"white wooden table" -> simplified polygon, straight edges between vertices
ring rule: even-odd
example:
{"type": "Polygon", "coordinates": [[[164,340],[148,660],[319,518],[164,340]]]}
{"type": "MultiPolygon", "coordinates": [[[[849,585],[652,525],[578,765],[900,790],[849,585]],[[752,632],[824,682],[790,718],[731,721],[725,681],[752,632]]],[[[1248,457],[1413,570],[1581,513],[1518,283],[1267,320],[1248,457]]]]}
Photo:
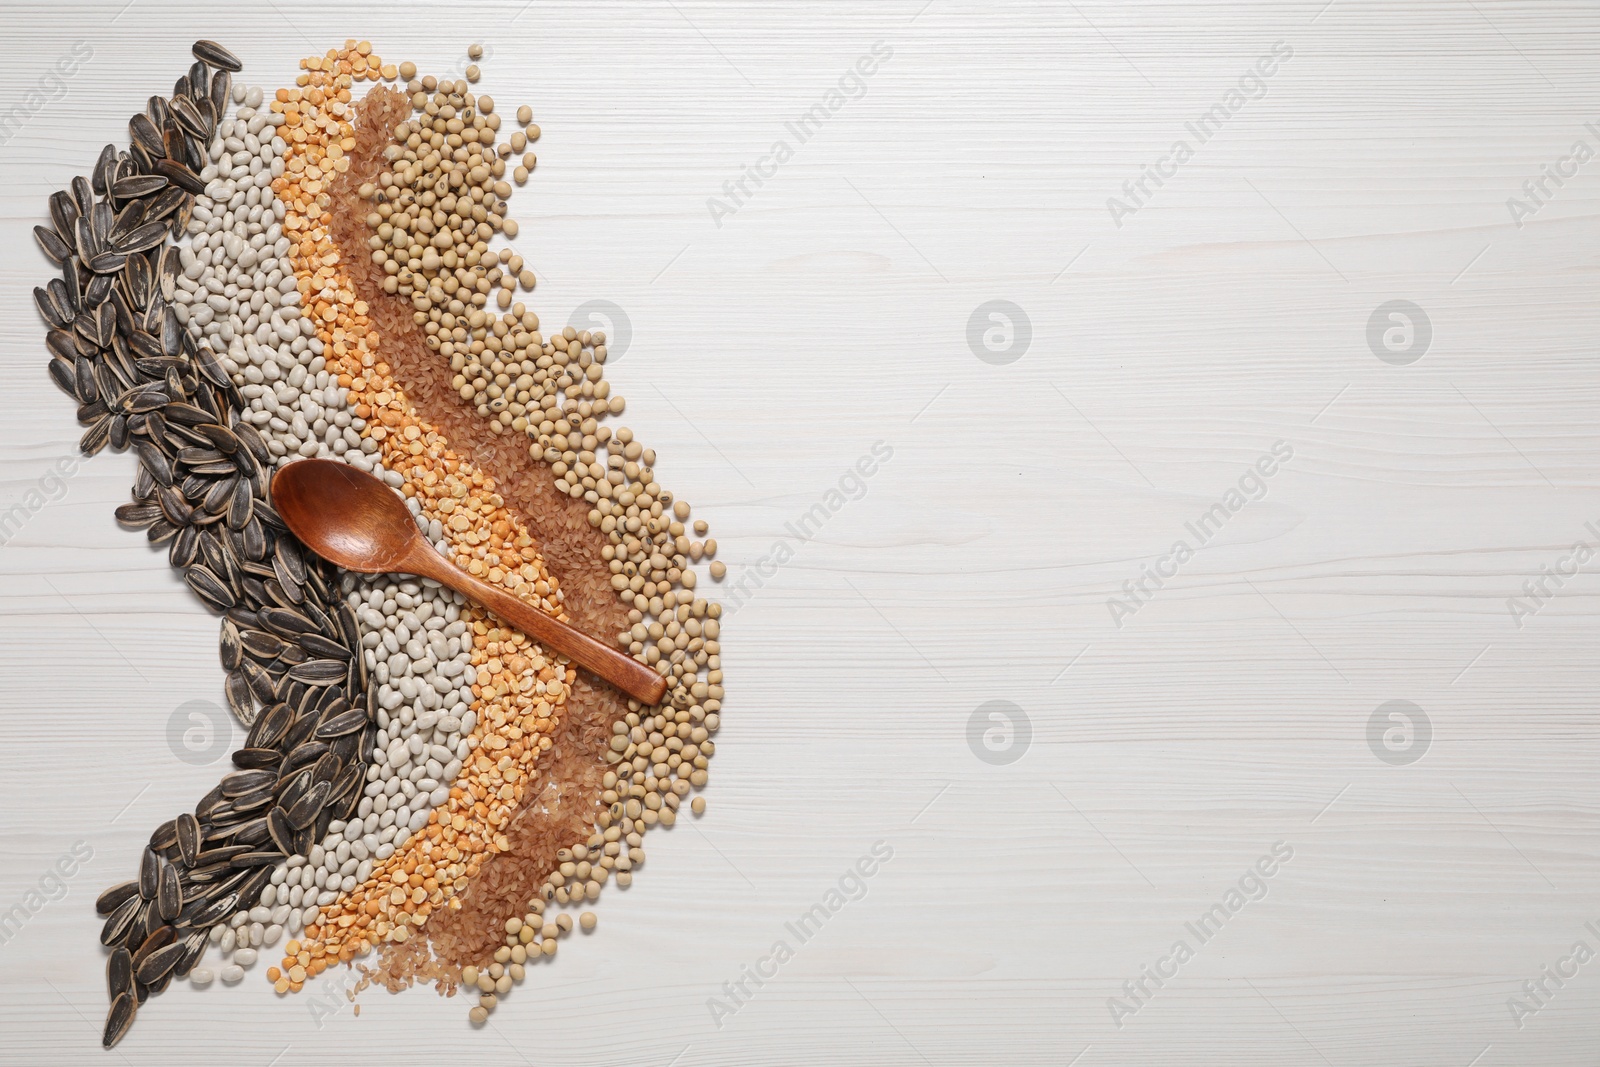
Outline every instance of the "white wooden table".
{"type": "Polygon", "coordinates": [[[894,0],[777,5],[680,1],[417,4],[12,1],[5,6],[0,108],[41,105],[0,148],[1,511],[41,493],[0,553],[0,636],[12,659],[0,682],[1,907],[41,904],[0,946],[0,1063],[255,1064],[347,1061],[727,1065],[795,1063],[1580,1065],[1600,1054],[1600,961],[1570,958],[1600,950],[1600,730],[1594,640],[1600,578],[1571,549],[1600,544],[1597,329],[1600,163],[1573,158],[1574,141],[1600,150],[1600,13],[1591,4],[1453,0],[1137,4],[894,0]],[[221,699],[215,623],[142,540],[111,521],[133,475],[130,457],[103,453],[58,485],[46,471],[77,439],[70,404],[50,385],[30,290],[47,272],[28,229],[150,93],[169,91],[197,35],[223,40],[268,88],[290,83],[298,56],[353,36],[442,72],[479,38],[492,46],[482,85],[505,106],[531,102],[544,129],[537,177],[514,200],[547,322],[592,299],[625,308],[633,337],[611,373],[668,486],[694,503],[753,594],[724,628],[729,700],[704,818],[653,836],[646,869],[478,1032],[430,993],[373,994],[319,1025],[309,998],[276,1000],[256,973],[239,988],[175,988],[149,1006],[116,1054],[96,1047],[105,1000],[92,897],[129,873],[148,832],[214,784],[222,763],[179,759],[167,733],[186,702],[221,699]],[[876,844],[893,854],[835,902],[827,895],[876,844]],[[93,53],[58,88],[48,74],[79,40],[93,53]],[[93,855],[59,885],[48,872],[79,841],[93,855]],[[1569,172],[1535,203],[1522,188],[1547,166],[1569,172]],[[847,474],[878,441],[893,454],[858,482],[847,474]],[[993,300],[1020,307],[1006,322],[977,312],[993,300]]]}

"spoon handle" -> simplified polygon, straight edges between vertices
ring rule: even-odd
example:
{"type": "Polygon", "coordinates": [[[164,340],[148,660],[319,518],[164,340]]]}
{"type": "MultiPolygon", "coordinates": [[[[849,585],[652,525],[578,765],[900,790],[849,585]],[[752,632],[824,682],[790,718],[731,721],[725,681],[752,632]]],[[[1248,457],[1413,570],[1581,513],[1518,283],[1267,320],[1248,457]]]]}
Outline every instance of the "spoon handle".
{"type": "Polygon", "coordinates": [[[414,559],[415,572],[435,579],[482,605],[507,623],[529,635],[550,649],[563,654],[647,706],[659,705],[667,689],[667,680],[649,666],[554,618],[541,609],[503,590],[472,577],[430,549],[425,552],[432,559],[414,559]]]}

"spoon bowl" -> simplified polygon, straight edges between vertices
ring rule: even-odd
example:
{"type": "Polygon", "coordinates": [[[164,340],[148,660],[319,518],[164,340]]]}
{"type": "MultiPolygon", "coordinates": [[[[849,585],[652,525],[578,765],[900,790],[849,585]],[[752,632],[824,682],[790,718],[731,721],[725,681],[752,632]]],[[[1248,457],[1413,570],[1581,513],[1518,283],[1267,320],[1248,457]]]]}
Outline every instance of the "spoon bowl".
{"type": "Polygon", "coordinates": [[[272,503],[294,533],[318,555],[340,567],[362,573],[402,571],[421,538],[420,531],[401,497],[380,481],[343,462],[328,460],[301,460],[281,468],[272,481],[272,503]]]}
{"type": "Polygon", "coordinates": [[[476,579],[441,556],[424,537],[400,496],[381,480],[338,460],[305,459],[286,464],[273,475],[271,490],[272,505],[293,534],[316,554],[344,569],[364,573],[405,573],[432,579],[467,596],[550,649],[563,654],[648,706],[661,703],[667,682],[656,670],[581,632],[502,589],[476,579]]]}

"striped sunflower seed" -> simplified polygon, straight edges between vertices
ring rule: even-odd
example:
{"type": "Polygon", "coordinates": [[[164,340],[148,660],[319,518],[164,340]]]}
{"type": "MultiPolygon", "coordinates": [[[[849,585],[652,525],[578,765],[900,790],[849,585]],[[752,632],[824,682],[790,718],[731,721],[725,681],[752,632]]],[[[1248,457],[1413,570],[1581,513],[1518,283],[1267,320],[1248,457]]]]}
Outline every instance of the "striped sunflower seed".
{"type": "Polygon", "coordinates": [[[235,751],[231,757],[235,766],[244,769],[276,769],[281,765],[283,756],[278,750],[270,748],[244,748],[235,751]]]}
{"type": "Polygon", "coordinates": [[[132,992],[134,979],[132,971],[131,954],[125,945],[118,945],[111,953],[107,960],[106,976],[109,995],[114,1001],[120,994],[132,992]]]}
{"type": "Polygon", "coordinates": [[[220,784],[225,796],[238,797],[264,786],[272,785],[277,779],[277,775],[267,770],[239,770],[224,776],[220,784]]]}
{"type": "Polygon", "coordinates": [[[33,230],[35,238],[41,249],[52,261],[59,264],[64,263],[72,257],[74,249],[56,231],[48,227],[37,225],[33,230]]]}
{"type": "Polygon", "coordinates": [[[367,721],[365,710],[356,709],[341,713],[321,723],[316,730],[315,737],[322,740],[328,740],[352,733],[364,727],[367,721]]]}
{"type": "Polygon", "coordinates": [[[157,909],[163,920],[170,922],[176,919],[181,908],[181,886],[178,871],[169,861],[161,859],[160,874],[157,890],[157,909]]]}
{"type": "Polygon", "coordinates": [[[303,682],[310,686],[327,686],[339,684],[345,681],[348,665],[343,659],[311,659],[290,669],[287,675],[290,679],[303,682]]]}
{"type": "Polygon", "coordinates": [[[147,903],[141,896],[135,894],[124,901],[113,910],[103,925],[100,937],[101,945],[110,946],[122,942],[147,903]]]}
{"type": "Polygon", "coordinates": [[[266,820],[271,839],[281,852],[287,855],[297,854],[295,828],[287,812],[281,807],[274,807],[269,811],[266,820]]]}
{"type": "Polygon", "coordinates": [[[225,678],[224,689],[225,697],[235,716],[248,726],[256,721],[257,713],[253,695],[241,671],[230,671],[225,678]]]}
{"type": "Polygon", "coordinates": [[[223,668],[229,672],[239,667],[243,656],[242,638],[238,627],[232,620],[225,617],[221,624],[219,642],[219,654],[223,668]]]}
{"type": "Polygon", "coordinates": [[[116,1045],[125,1035],[132,1024],[137,1010],[137,1002],[133,992],[125,991],[115,996],[109,1009],[103,1032],[103,1047],[109,1049],[116,1045]]]}
{"type": "Polygon", "coordinates": [[[194,866],[201,844],[201,830],[198,820],[191,813],[183,813],[176,817],[177,844],[185,863],[190,866],[194,866]]]}
{"type": "Polygon", "coordinates": [[[319,781],[286,812],[290,824],[297,830],[303,829],[311,824],[320,813],[331,789],[331,783],[327,781],[319,781]]]}
{"type": "Polygon", "coordinates": [[[159,879],[161,858],[154,850],[147,848],[142,854],[139,874],[138,887],[140,897],[147,901],[155,898],[159,879]]]}
{"type": "Polygon", "coordinates": [[[139,895],[139,884],[137,880],[131,880],[111,887],[103,891],[96,900],[96,912],[102,916],[110,914],[128,900],[139,895]]]}
{"type": "Polygon", "coordinates": [[[232,52],[213,41],[202,39],[196,41],[192,46],[192,54],[200,61],[220,70],[231,72],[239,72],[242,68],[242,63],[232,52]]]}
{"type": "Polygon", "coordinates": [[[237,601],[230,589],[211,571],[203,565],[192,565],[184,572],[184,579],[194,592],[209,606],[219,612],[233,606],[237,601]]]}
{"type": "Polygon", "coordinates": [[[137,939],[137,947],[133,949],[132,964],[137,978],[140,967],[152,954],[174,943],[177,939],[177,932],[173,926],[161,922],[158,918],[154,927],[141,938],[137,939]]]}
{"type": "Polygon", "coordinates": [[[136,980],[150,986],[165,977],[171,972],[186,949],[184,942],[173,941],[148,954],[135,968],[136,980]]]}

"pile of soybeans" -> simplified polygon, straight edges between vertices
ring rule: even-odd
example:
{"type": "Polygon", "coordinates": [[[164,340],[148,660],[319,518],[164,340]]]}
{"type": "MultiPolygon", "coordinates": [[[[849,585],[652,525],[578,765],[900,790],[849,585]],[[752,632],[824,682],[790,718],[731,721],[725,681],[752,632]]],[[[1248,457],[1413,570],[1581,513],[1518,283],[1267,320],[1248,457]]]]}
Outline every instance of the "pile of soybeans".
{"type": "Polygon", "coordinates": [[[532,108],[506,119],[469,64],[462,79],[441,79],[381,60],[368,42],[353,41],[304,60],[291,86],[269,90],[240,81],[241,60],[213,41],[195,42],[192,67],[130,120],[128,146],[106,145],[90,174],[53,196],[36,240],[60,273],[35,291],[55,382],[77,402],[84,453],[127,448],[140,460],[131,499],[115,516],[162,548],[203,606],[219,614],[224,696],[248,734],[216,789],[153,831],[136,872],[98,897],[110,999],[104,1045],[121,1041],[145,1001],[179,979],[197,987],[261,974],[280,996],[332,987],[350,999],[373,982],[397,992],[421,980],[470,997],[469,1018],[478,1025],[574,929],[595,930],[593,906],[610,883],[627,887],[644,859],[643,838],[705,785],[723,698],[718,605],[696,595],[697,565],[722,578],[705,522],[655,480],[656,453],[614,420],[626,407],[605,377],[606,336],[571,326],[546,332],[525,299],[538,281],[516,249],[508,198],[537,168],[532,108]],[[456,565],[627,651],[668,679],[665,701],[645,708],[438,584],[406,576],[349,574],[320,561],[293,538],[271,505],[271,472],[304,456],[343,460],[380,477],[402,496],[424,535],[456,565]]]}

